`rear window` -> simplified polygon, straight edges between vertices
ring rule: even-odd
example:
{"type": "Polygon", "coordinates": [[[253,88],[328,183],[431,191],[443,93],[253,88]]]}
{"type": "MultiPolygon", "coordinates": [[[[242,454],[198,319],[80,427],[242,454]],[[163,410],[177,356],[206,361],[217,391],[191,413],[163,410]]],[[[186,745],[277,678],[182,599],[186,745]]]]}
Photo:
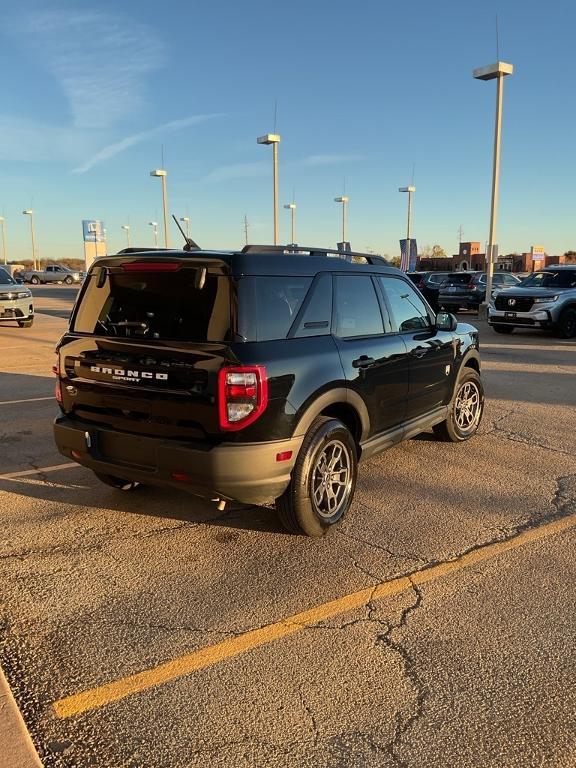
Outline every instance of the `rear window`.
{"type": "Polygon", "coordinates": [[[468,273],[456,273],[449,276],[444,279],[444,283],[447,285],[460,285],[469,284],[473,280],[474,276],[468,273]]]}
{"type": "Polygon", "coordinates": [[[312,277],[290,276],[247,276],[237,281],[238,299],[238,333],[246,341],[266,341],[286,338],[312,283],[312,277]]]}
{"type": "Polygon", "coordinates": [[[109,337],[222,342],[231,338],[230,282],[227,277],[206,272],[204,287],[195,287],[197,269],[184,268],[174,272],[160,272],[108,273],[102,286],[98,288],[98,275],[94,274],[90,276],[74,321],[73,331],[109,337]]]}

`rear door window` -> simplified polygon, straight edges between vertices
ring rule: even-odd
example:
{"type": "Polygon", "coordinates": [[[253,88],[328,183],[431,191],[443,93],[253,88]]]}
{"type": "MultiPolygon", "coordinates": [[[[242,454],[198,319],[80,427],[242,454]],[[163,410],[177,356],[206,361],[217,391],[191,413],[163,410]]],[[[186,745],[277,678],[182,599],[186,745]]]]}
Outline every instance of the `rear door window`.
{"type": "Polygon", "coordinates": [[[374,285],[370,276],[335,276],[335,335],[341,338],[345,338],[383,334],[384,330],[383,320],[374,285]]]}
{"type": "Polygon", "coordinates": [[[100,287],[98,283],[100,270],[96,270],[88,279],[86,289],[74,319],[73,330],[77,332],[111,337],[141,339],[161,339],[185,341],[219,342],[231,339],[231,317],[230,282],[227,277],[207,272],[203,287],[196,287],[196,269],[184,268],[171,272],[108,272],[100,287]]]}

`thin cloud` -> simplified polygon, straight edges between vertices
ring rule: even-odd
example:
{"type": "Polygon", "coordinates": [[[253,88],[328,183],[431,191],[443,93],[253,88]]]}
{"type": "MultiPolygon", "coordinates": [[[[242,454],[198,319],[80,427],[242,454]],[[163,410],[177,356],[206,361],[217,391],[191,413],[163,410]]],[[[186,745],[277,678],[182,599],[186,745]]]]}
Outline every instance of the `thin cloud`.
{"type": "Polygon", "coordinates": [[[149,28],[119,15],[112,15],[90,10],[36,10],[17,21],[13,28],[20,42],[28,42],[35,52],[41,51],[42,63],[55,77],[68,100],[74,127],[93,130],[110,126],[140,110],[144,102],[144,77],[164,64],[164,47],[149,28]]]}
{"type": "Polygon", "coordinates": [[[85,173],[96,165],[113,157],[136,145],[141,143],[160,134],[178,131],[191,126],[206,122],[212,119],[222,116],[222,114],[210,114],[198,115],[176,120],[163,124],[152,129],[128,136],[121,140],[108,145],[101,149],[93,156],[79,167],[73,169],[72,173],[79,174],[85,173]]]}
{"type": "Polygon", "coordinates": [[[329,166],[341,164],[358,161],[364,159],[364,155],[354,154],[341,154],[337,155],[321,154],[316,155],[312,155],[305,158],[301,161],[301,165],[307,167],[329,166]]]}
{"type": "Polygon", "coordinates": [[[234,164],[219,167],[210,172],[203,180],[207,182],[220,182],[234,180],[263,177],[269,173],[269,164],[263,161],[234,164]]]}

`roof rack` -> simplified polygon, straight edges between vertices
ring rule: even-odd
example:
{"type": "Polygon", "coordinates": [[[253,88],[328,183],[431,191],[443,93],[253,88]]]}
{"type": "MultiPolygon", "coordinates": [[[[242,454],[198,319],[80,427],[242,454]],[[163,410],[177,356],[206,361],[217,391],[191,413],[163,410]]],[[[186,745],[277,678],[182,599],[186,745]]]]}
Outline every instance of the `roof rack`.
{"type": "Polygon", "coordinates": [[[382,264],[390,267],[389,262],[383,257],[378,255],[352,251],[344,251],[322,247],[291,245],[245,245],[241,252],[246,254],[261,253],[276,253],[288,255],[308,256],[317,257],[337,257],[350,262],[376,264],[382,264]]]}

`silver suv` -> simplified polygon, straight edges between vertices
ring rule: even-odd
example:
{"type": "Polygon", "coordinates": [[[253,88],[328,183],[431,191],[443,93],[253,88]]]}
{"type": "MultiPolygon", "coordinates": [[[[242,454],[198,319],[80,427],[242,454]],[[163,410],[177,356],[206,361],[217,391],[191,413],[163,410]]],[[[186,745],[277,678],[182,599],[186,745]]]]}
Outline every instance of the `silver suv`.
{"type": "Polygon", "coordinates": [[[17,283],[4,268],[0,268],[0,322],[8,320],[12,322],[16,321],[19,327],[31,327],[34,319],[34,310],[31,290],[17,283]]]}
{"type": "Polygon", "coordinates": [[[488,322],[497,333],[511,333],[515,327],[531,327],[554,330],[561,338],[572,338],[576,336],[576,264],[572,265],[553,265],[531,274],[518,286],[502,290],[494,294],[488,310],[488,322]]]}

